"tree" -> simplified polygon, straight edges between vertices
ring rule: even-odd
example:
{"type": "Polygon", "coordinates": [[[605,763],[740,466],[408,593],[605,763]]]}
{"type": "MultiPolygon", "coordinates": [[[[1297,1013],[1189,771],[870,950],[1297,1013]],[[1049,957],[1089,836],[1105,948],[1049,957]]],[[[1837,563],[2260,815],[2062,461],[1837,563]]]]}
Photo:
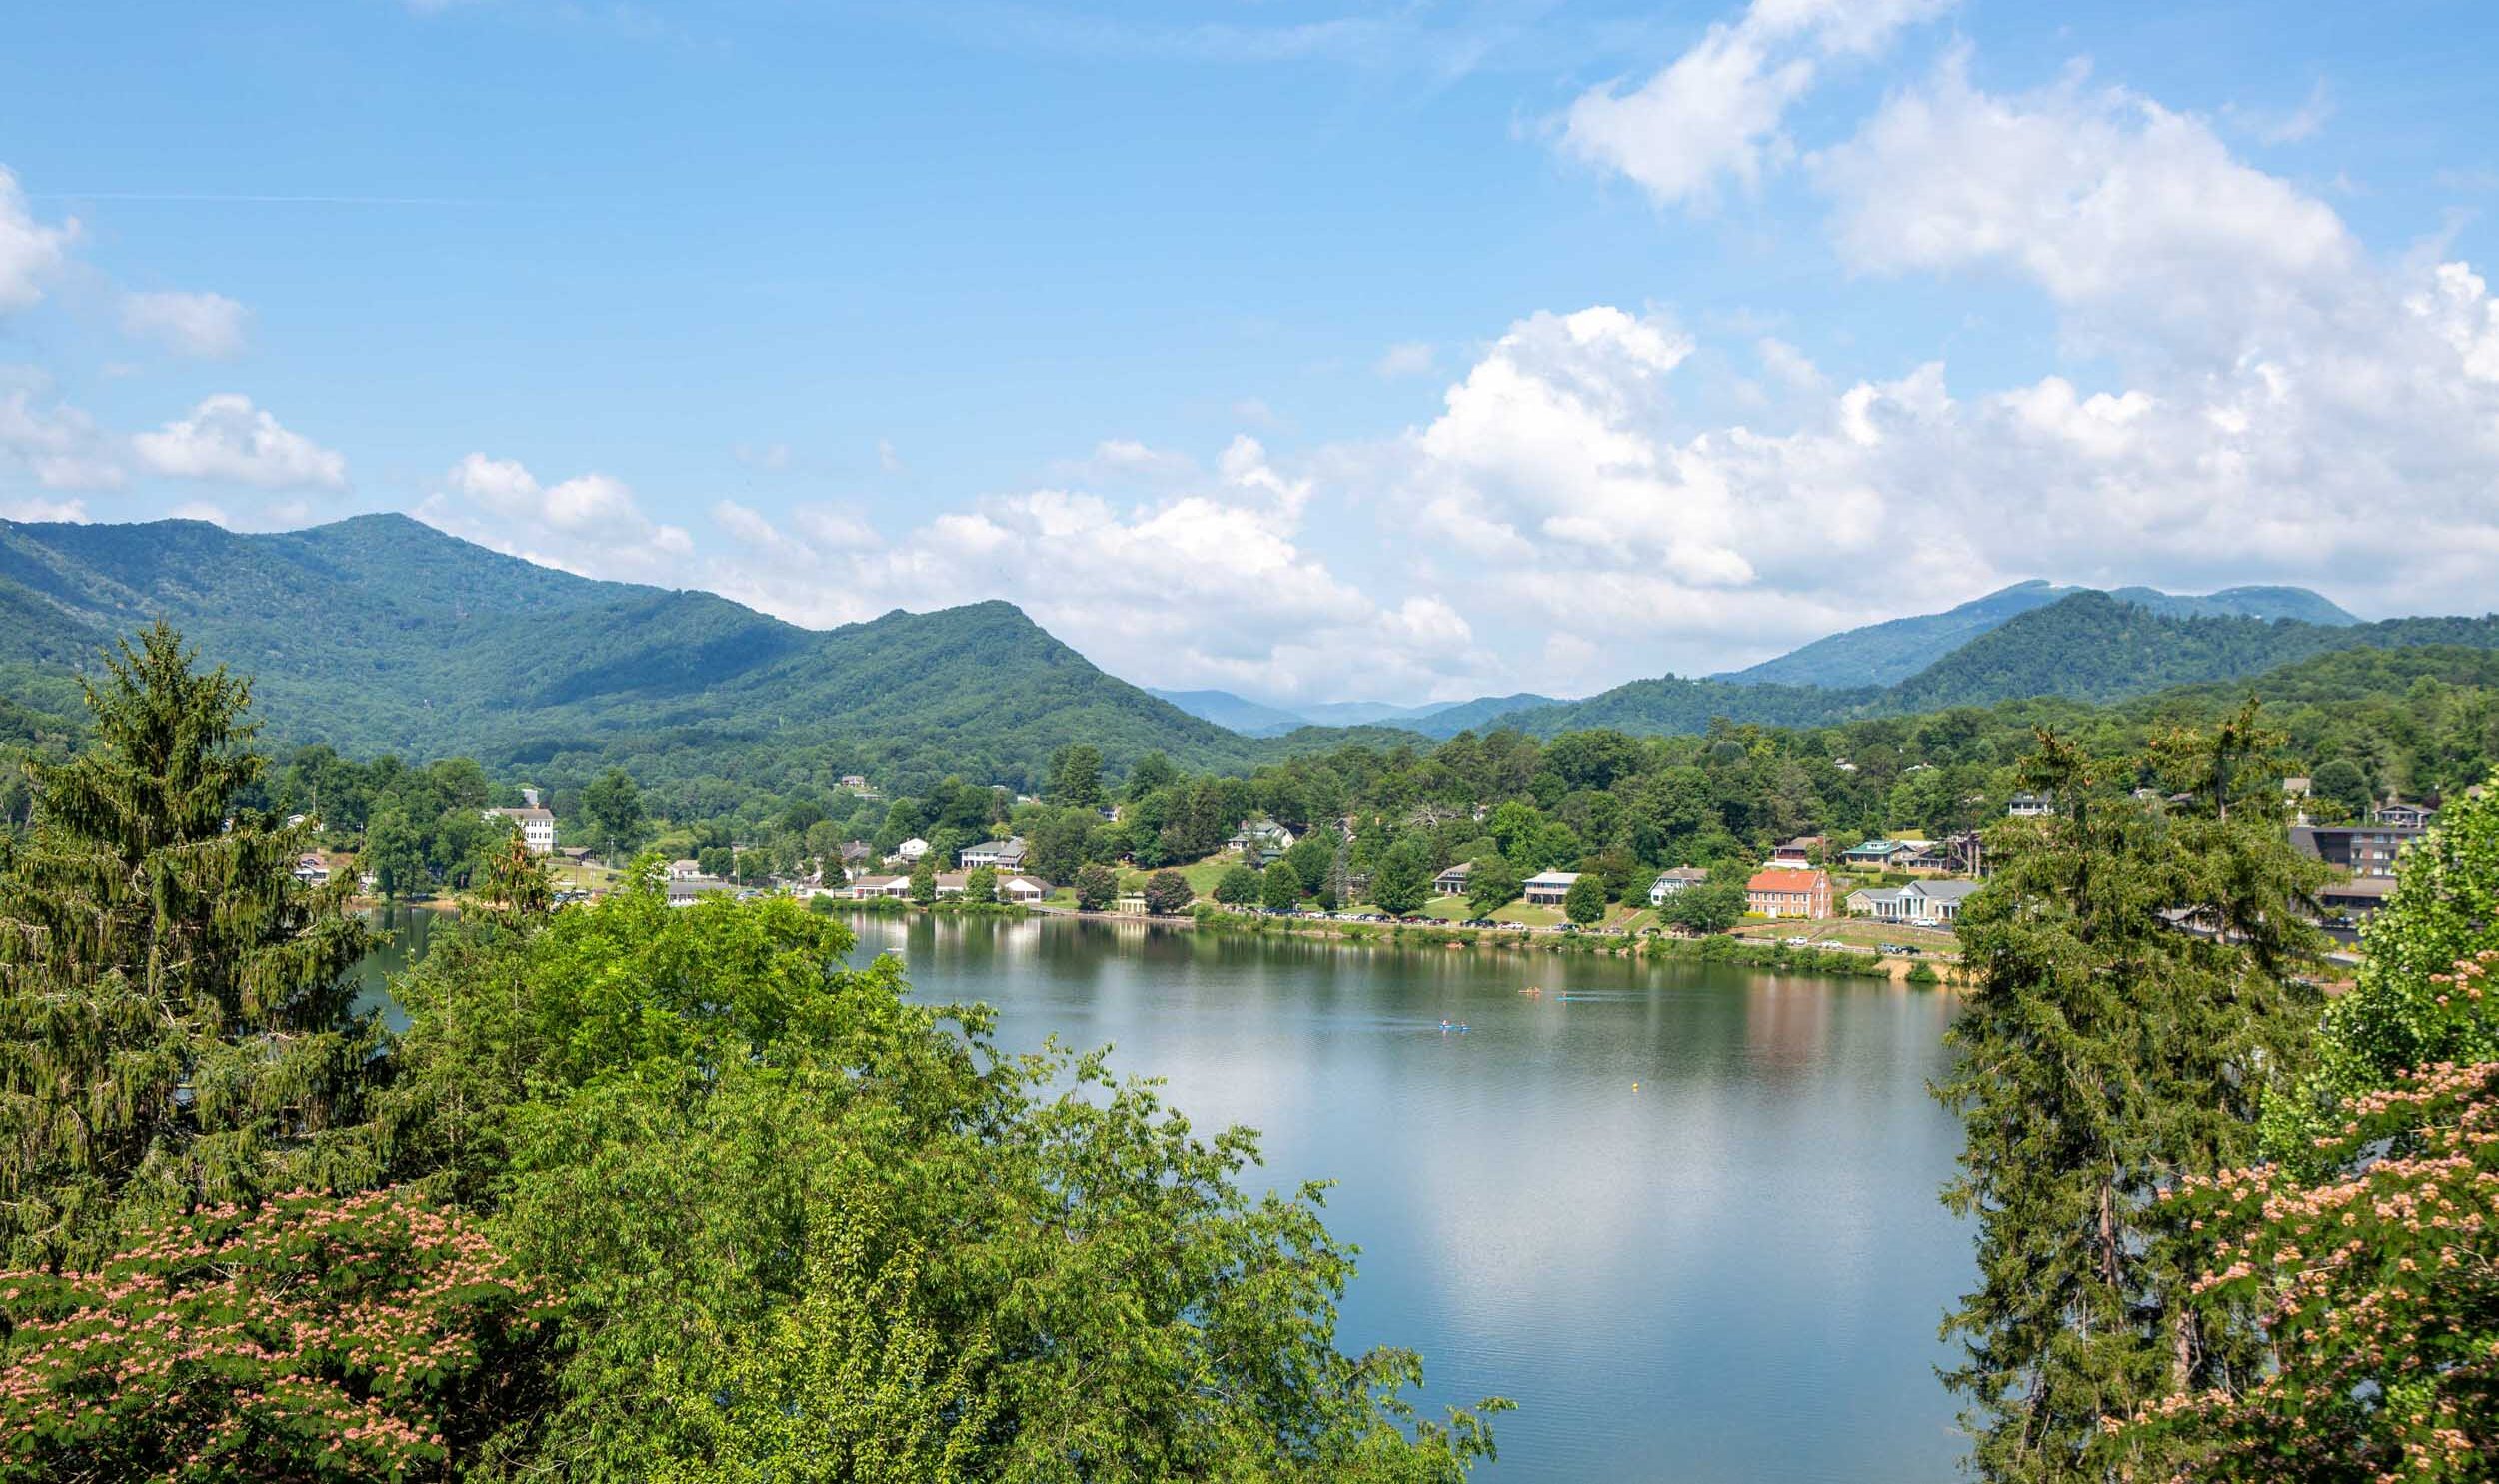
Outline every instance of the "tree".
{"type": "Polygon", "coordinates": [[[1417,912],[1429,901],[1431,894],[1431,875],[1428,857],[1422,844],[1409,838],[1391,847],[1372,874],[1370,901],[1382,912],[1396,916],[1406,916],[1417,912]]]}
{"type": "Polygon", "coordinates": [[[1050,802],[1060,807],[1091,810],[1099,807],[1103,798],[1101,781],[1102,755],[1099,749],[1089,744],[1073,744],[1061,748],[1053,754],[1045,790],[1050,802]]]}
{"type": "Polygon", "coordinates": [[[1194,891],[1181,871],[1167,868],[1153,872],[1143,889],[1148,912],[1160,915],[1173,915],[1186,911],[1194,898],[1194,891]]]}
{"type": "Polygon", "coordinates": [[[1935,1094],[1965,1122],[1961,1174],[1943,1193],[1951,1210],[1976,1219],[1980,1284],[1946,1321],[1966,1356],[1944,1379],[1963,1398],[1974,1473],[1987,1480],[2037,1481],[2118,1477],[2130,1447],[2112,1432],[2155,1398],[2184,1395],[2262,1368],[2260,1350],[2242,1329],[2216,1322],[2189,1302],[2189,1276],[2210,1243],[2157,1198],[2180,1175],[2212,1174],[2255,1153],[2260,1099],[2269,1079],[2304,1066],[2317,999],[2298,979],[2317,941],[2301,913],[2323,870],[2290,850],[2280,825],[2278,789],[2252,765],[2272,743],[2249,709],[2211,735],[2172,734],[2139,758],[2097,767],[2062,738],[2042,732],[2021,781],[2056,800],[2056,816],[1998,826],[1994,877],[1961,911],[1957,930],[1975,983],[1948,1038],[1958,1057],[1935,1094]],[[2146,772],[2189,801],[2157,809],[2134,802],[2124,791],[2146,772]]]}
{"type": "Polygon", "coordinates": [[[354,1011],[351,971],[376,938],[349,910],[350,879],[308,890],[291,875],[311,836],[241,804],[266,769],[244,718],[251,688],[221,668],[201,673],[175,631],[160,623],[107,657],[106,675],[83,685],[95,742],[67,762],[32,766],[34,825],[0,877],[0,1242],[17,1262],[99,1254],[123,1224],[297,1184],[351,1185],[373,1174],[378,1160],[362,1126],[375,1064],[376,1026],[354,1011]]]}
{"type": "Polygon", "coordinates": [[[593,1479],[1044,1479],[1069,1477],[1071,1440],[1083,1439],[1084,1476],[1448,1484],[1490,1450],[1477,1415],[1417,1425],[1399,1395],[1416,1376],[1411,1355],[1336,1349],[1334,1307],[1352,1268],[1309,1193],[1250,1195],[1241,1183],[1257,1147],[1245,1130],[1203,1136],[1164,1109],[1152,1084],[1110,1080],[1099,1057],[999,1055],[986,1012],[914,1004],[891,957],[853,969],[850,931],[778,898],[675,913],[651,873],[599,902],[554,913],[540,928],[433,953],[407,983],[413,1144],[446,1162],[438,1181],[494,1201],[498,1241],[563,1299],[561,1370],[508,1473],[593,1479]]]}
{"type": "Polygon", "coordinates": [[[2361,769],[2348,758],[2330,758],[2316,767],[2311,782],[2312,792],[2318,798],[2334,805],[2343,819],[2365,819],[2373,800],[2370,784],[2361,769]]]}
{"type": "Polygon", "coordinates": [[[1466,896],[1470,910],[1479,918],[1486,918],[1518,898],[1523,888],[1519,873],[1504,856],[1495,854],[1477,860],[1467,876],[1466,896]]]}
{"type": "Polygon", "coordinates": [[[997,903],[998,872],[993,868],[985,866],[975,868],[967,873],[964,898],[967,903],[985,905],[997,903]]]}
{"type": "Polygon", "coordinates": [[[1741,920],[1747,907],[1748,895],[1741,882],[1712,880],[1693,884],[1666,897],[1658,910],[1661,920],[1697,936],[1724,932],[1741,920]]]}
{"type": "Polygon", "coordinates": [[[581,799],[583,812],[597,828],[600,840],[612,861],[630,856],[640,843],[644,829],[644,811],[639,791],[632,777],[622,767],[612,767],[584,788],[581,799]]]}
{"type": "Polygon", "coordinates": [[[2499,1001],[2459,994],[2445,981],[2453,965],[2499,944],[2499,789],[2486,789],[2483,797],[2460,796],[2443,811],[2439,825],[2404,851],[2399,875],[2385,905],[2362,929],[2362,957],[2353,989],[2325,1009],[2318,1041],[2318,1066],[2293,1095],[2279,1096],[2268,1111],[2268,1148],[2273,1157],[2315,1169],[2314,1141],[2330,1133],[2353,1098],[2392,1087],[2400,1073],[2435,1064],[2499,1061],[2499,1001]]]}
{"type": "MultiPolygon", "coordinates": [[[[2217,1233],[2227,1266],[2206,1265],[2197,1280],[2197,1305],[2219,1324],[2261,1323],[2273,1364],[2137,1412],[2127,1436],[2175,1477],[2266,1484],[2388,1479],[2453,1480],[2485,1478],[2499,1443],[2499,1063],[2438,1066],[2379,1096],[2326,1137],[2322,1158],[2336,1172],[2313,1186],[2287,1165],[2274,1164],[2182,1180],[2174,1193],[2179,1217],[2217,1233]]],[[[2459,997],[2499,992],[2494,953],[2459,964],[2450,979],[2459,997]]]]}
{"type": "Polygon", "coordinates": [[[1245,907],[1257,904],[1261,896],[1261,881],[1259,873],[1246,864],[1237,864],[1227,869],[1219,879],[1213,895],[1216,900],[1228,906],[1245,907]]]}
{"type": "Polygon", "coordinates": [[[737,858],[732,847],[724,844],[706,846],[697,850],[695,857],[698,871],[705,876],[724,880],[734,878],[737,858]]]}
{"type": "Polygon", "coordinates": [[[294,1192],[252,1209],[220,1204],[132,1234],[120,1250],[89,1268],[0,1272],[0,1315],[10,1331],[0,1357],[0,1426],[12,1440],[6,1470],[16,1478],[393,1478],[446,1476],[533,1405],[546,1376],[546,1328],[556,1306],[532,1290],[473,1221],[398,1189],[339,1198],[294,1192]]]}
{"type": "Polygon", "coordinates": [[[1077,871],[1073,884],[1077,905],[1081,910],[1098,912],[1110,908],[1119,892],[1119,873],[1108,865],[1096,862],[1084,865],[1077,871]]]}
{"type": "Polygon", "coordinates": [[[1581,873],[1564,893],[1563,906],[1564,914],[1573,923],[1583,927],[1594,924],[1604,916],[1606,908],[1604,889],[1601,880],[1594,873],[1581,873]]]}
{"type": "Polygon", "coordinates": [[[1274,911],[1290,911],[1297,908],[1303,896],[1302,885],[1289,861],[1278,860],[1263,871],[1260,886],[1260,899],[1263,906],[1274,911]]]}
{"type": "Polygon", "coordinates": [[[925,906],[934,903],[938,897],[936,852],[932,850],[915,863],[909,877],[908,889],[911,901],[925,906]]]}
{"type": "Polygon", "coordinates": [[[394,898],[430,888],[432,880],[426,861],[426,839],[401,808],[394,806],[373,814],[369,822],[359,864],[375,877],[376,887],[385,897],[394,898]]]}

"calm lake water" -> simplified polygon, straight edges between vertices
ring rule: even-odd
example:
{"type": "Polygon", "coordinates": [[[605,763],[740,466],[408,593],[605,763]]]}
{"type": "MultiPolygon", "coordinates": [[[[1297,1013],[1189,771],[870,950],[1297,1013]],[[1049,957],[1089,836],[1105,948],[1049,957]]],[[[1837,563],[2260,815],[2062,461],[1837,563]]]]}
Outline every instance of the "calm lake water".
{"type": "Polygon", "coordinates": [[[1272,1183],[1330,1178],[1329,1226],[1363,1248],[1340,1331],[1346,1345],[1406,1344],[1425,1356],[1429,1410],[1496,1392],[1521,1404],[1497,1423],[1499,1484],[1927,1484],[1952,1477],[1960,1446],[1933,1366],[1949,1357],[1934,1335],[1943,1309],[1972,1277],[1967,1232],[1936,1203],[1958,1147],[1959,1128],[1923,1091],[1944,1068],[1948,997],[1871,980],[1822,980],[1564,955],[1362,949],[1102,922],[858,917],[863,952],[901,956],[919,998],[996,1005],[1002,1046],[1027,1050],[1054,1031],[1073,1046],[1116,1045],[1115,1068],[1169,1079],[1169,1099],[1205,1130],[1235,1121],[1259,1129],[1272,1183]]]}
{"type": "MultiPolygon", "coordinates": [[[[1949,997],[1872,980],[1828,980],[1573,956],[1353,948],[1091,921],[858,917],[861,956],[895,952],[921,999],[996,1005],[1002,1048],[1115,1045],[1114,1068],[1168,1079],[1168,1099],[1204,1130],[1239,1122],[1262,1131],[1266,1165],[1251,1176],[1280,1188],[1330,1178],[1329,1227],[1363,1249],[1339,1335],[1349,1348],[1398,1343],[1424,1354],[1427,1411],[1500,1393],[1520,1404],[1496,1423],[1502,1460],[1482,1477],[1504,1484],[1927,1484],[1951,1478],[1961,1449],[1933,1366],[1949,1357],[1934,1335],[1942,1311],[1972,1276],[1967,1233],[1934,1199],[1958,1149],[1959,1129],[1923,1091],[1944,1068],[1949,997]]],[[[402,909],[387,919],[399,940],[365,968],[370,993],[423,949],[434,918],[402,909]]]]}

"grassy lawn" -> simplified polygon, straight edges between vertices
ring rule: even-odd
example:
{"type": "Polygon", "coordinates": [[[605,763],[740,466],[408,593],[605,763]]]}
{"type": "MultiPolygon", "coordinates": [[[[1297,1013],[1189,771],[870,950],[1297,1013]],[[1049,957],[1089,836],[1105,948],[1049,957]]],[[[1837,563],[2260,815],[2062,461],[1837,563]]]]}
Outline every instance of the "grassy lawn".
{"type": "MultiPolygon", "coordinates": [[[[1230,859],[1211,859],[1178,868],[1188,882],[1196,896],[1203,899],[1211,899],[1217,884],[1229,868],[1239,861],[1230,859]]],[[[1121,886],[1122,891],[1141,891],[1153,871],[1133,870],[1122,871],[1121,886]]]]}

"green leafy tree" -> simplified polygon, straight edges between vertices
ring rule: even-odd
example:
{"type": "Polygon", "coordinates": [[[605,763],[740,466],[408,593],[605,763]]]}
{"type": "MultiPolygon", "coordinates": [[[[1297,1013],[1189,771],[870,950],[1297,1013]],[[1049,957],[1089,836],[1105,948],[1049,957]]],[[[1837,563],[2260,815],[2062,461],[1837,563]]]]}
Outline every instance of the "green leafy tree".
{"type": "Polygon", "coordinates": [[[1219,879],[1214,894],[1216,900],[1228,906],[1243,907],[1258,904],[1261,896],[1261,880],[1258,872],[1245,864],[1237,864],[1227,869],[1219,879]]]}
{"type": "Polygon", "coordinates": [[[376,939],[349,911],[350,880],[308,890],[291,875],[311,836],[241,805],[266,768],[250,744],[249,684],[220,669],[201,672],[173,630],[160,623],[108,657],[105,676],[84,686],[95,741],[69,761],[32,767],[34,825],[0,876],[0,1243],[18,1262],[96,1253],[123,1224],[288,1186],[354,1184],[377,1165],[363,1126],[377,1030],[353,1009],[351,970],[376,939]]]}
{"type": "Polygon", "coordinates": [[[2459,797],[2443,811],[2439,826],[2404,850],[2395,884],[2384,907],[2362,928],[2362,955],[2354,988],[2328,1006],[2323,1016],[2316,1069],[2292,1095],[2278,1097],[2268,1112],[2268,1147],[2274,1157],[2315,1169],[2314,1141],[2330,1133],[2353,1098],[2392,1087],[2399,1074],[2434,1064],[2499,1061],[2499,1002],[2457,993],[2447,979],[2453,965],[2499,944],[2499,788],[2479,798],[2459,797]]]}
{"type": "Polygon", "coordinates": [[[1152,1084],[1111,1080],[1098,1057],[995,1055],[986,1013],[911,1003],[891,957],[853,970],[849,930],[780,898],[674,913],[648,873],[600,902],[555,913],[529,933],[483,934],[431,955],[408,980],[405,1147],[440,1163],[437,1182],[493,1201],[492,1233],[517,1262],[562,1294],[562,1370],[509,1473],[582,1479],[1065,1479],[1078,1446],[1086,1479],[1135,1482],[1175,1478],[1450,1484],[1490,1448],[1478,1414],[1422,1423],[1400,1399],[1417,1374],[1410,1354],[1337,1350],[1333,1308],[1352,1267],[1318,1217],[1314,1191],[1249,1196],[1240,1185],[1256,1143],[1241,1129],[1205,1138],[1164,1109],[1152,1084]]]}
{"type": "Polygon", "coordinates": [[[376,887],[385,897],[395,898],[429,889],[433,883],[426,859],[426,835],[415,826],[402,808],[391,807],[374,813],[368,825],[360,865],[375,877],[376,887]]]}
{"type": "Polygon", "coordinates": [[[1186,912],[1195,894],[1186,877],[1178,870],[1162,869],[1149,876],[1144,889],[1148,911],[1156,914],[1169,915],[1186,912]]]}
{"type": "Polygon", "coordinates": [[[1517,869],[1503,856],[1496,853],[1477,860],[1468,874],[1465,891],[1469,907],[1477,918],[1490,917],[1494,912],[1518,899],[1523,889],[1523,882],[1517,869]]]}
{"type": "Polygon", "coordinates": [[[2326,760],[2317,767],[2311,778],[2312,791],[2316,797],[2333,805],[2337,817],[2356,820],[2365,819],[2373,801],[2371,788],[2363,771],[2348,758],[2337,757],[2326,760]]]}
{"type": "Polygon", "coordinates": [[[910,900],[922,905],[928,905],[937,901],[937,852],[933,850],[915,863],[910,875],[908,887],[910,900]]]}
{"type": "Polygon", "coordinates": [[[1097,862],[1086,864],[1078,870],[1073,883],[1074,894],[1079,908],[1086,911],[1101,911],[1109,909],[1113,904],[1119,890],[1119,874],[1113,867],[1097,862]]]}
{"type": "Polygon", "coordinates": [[[1660,920],[1697,935],[1723,933],[1741,920],[1747,908],[1748,894],[1740,881],[1714,880],[1696,883],[1666,897],[1659,907],[1660,920]]]}
{"type": "Polygon", "coordinates": [[[705,876],[725,880],[735,877],[736,857],[733,848],[724,843],[700,847],[695,855],[698,871],[705,876]]]}
{"type": "Polygon", "coordinates": [[[1280,860],[1265,868],[1260,883],[1260,900],[1262,905],[1270,910],[1289,911],[1297,908],[1303,896],[1302,885],[1289,862],[1280,860]]]}
{"type": "Polygon", "coordinates": [[[645,816],[639,789],[630,774],[620,767],[612,767],[584,788],[581,799],[583,812],[598,830],[599,839],[612,860],[630,856],[642,841],[645,831],[645,816]]]}
{"type": "Polygon", "coordinates": [[[533,1290],[472,1221],[401,1190],[338,1198],[291,1192],[254,1209],[220,1204],[132,1234],[125,1246],[92,1267],[0,1272],[0,1426],[11,1440],[4,1472],[20,1479],[438,1478],[481,1456],[494,1438],[535,1405],[545,1382],[553,1304],[533,1290]]]}
{"type": "Polygon", "coordinates": [[[2215,1321],[2189,1301],[2189,1280],[2207,1242],[2158,1199],[2181,1176],[2214,1173],[2255,1153],[2260,1095],[2270,1079],[2304,1065],[2318,1000],[2299,978],[2317,942],[2301,913],[2323,870],[2289,849],[2278,817],[2279,793],[2255,764],[2272,743],[2249,709],[2213,734],[2164,737],[2142,759],[2097,767],[2060,737],[2042,733],[2022,782],[2057,802],[2056,817],[2008,824],[1997,830],[1994,877],[1963,909],[1957,926],[1974,985],[1948,1038],[1958,1058],[1936,1095],[1965,1122],[1961,1174],[1944,1192],[1951,1210],[1976,1219],[1979,1284],[1946,1320],[1966,1356],[1944,1379],[1964,1401],[1972,1470],[1984,1480],[2035,1481],[2117,1478],[2140,1461],[2115,1429],[2156,1398],[2186,1395],[2262,1367],[2261,1350],[2242,1328],[2215,1321]],[[2146,770],[2189,801],[2155,810],[2124,791],[2146,770]]]}
{"type": "Polygon", "coordinates": [[[975,868],[967,873],[964,895],[964,900],[969,903],[982,905],[995,904],[998,899],[997,891],[998,873],[994,868],[984,866],[975,868]]]}
{"type": "Polygon", "coordinates": [[[1052,757],[1045,790],[1050,802],[1063,808],[1093,810],[1104,801],[1101,777],[1103,761],[1099,748],[1086,744],[1074,744],[1060,748],[1052,757]]]}
{"type": "Polygon", "coordinates": [[[1599,877],[1591,873],[1583,873],[1564,891],[1563,913],[1573,923],[1584,927],[1596,923],[1604,916],[1606,908],[1604,888],[1599,877]]]}
{"type": "Polygon", "coordinates": [[[1421,910],[1431,898],[1431,872],[1425,847],[1418,841],[1409,839],[1392,846],[1373,874],[1369,899],[1383,912],[1398,916],[1410,915],[1421,910]]]}

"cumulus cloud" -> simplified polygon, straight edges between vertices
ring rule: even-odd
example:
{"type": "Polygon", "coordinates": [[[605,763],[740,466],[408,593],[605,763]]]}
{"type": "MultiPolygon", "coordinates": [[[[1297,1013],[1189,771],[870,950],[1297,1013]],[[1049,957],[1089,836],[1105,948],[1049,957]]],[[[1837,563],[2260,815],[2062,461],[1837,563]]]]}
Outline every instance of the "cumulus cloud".
{"type": "Polygon", "coordinates": [[[90,519],[84,502],[80,500],[56,501],[40,497],[0,500],[0,517],[13,521],[35,523],[64,523],[83,524],[90,519]]]}
{"type": "Polygon", "coordinates": [[[240,394],[218,394],[202,400],[189,415],[131,439],[132,451],[143,468],[159,475],[276,489],[291,488],[345,489],[347,482],[345,457],[283,427],[275,417],[240,394]]]}
{"type": "Polygon", "coordinates": [[[74,219],[50,226],[36,221],[14,173],[0,166],[0,312],[23,309],[41,300],[45,283],[61,269],[79,229],[74,219]]]}
{"type": "Polygon", "coordinates": [[[1728,179],[1749,191],[1795,152],[1782,127],[1788,109],[1810,91],[1831,59],[1876,53],[1901,30],[1949,10],[1952,0],[1754,0],[1737,21],[1713,24],[1696,44],[1635,88],[1606,83],[1577,97],[1559,121],[1559,142],[1567,153],[1638,182],[1660,204],[1707,208],[1728,179]]]}
{"type": "Polygon", "coordinates": [[[0,370],[0,469],[13,464],[32,476],[41,487],[53,490],[103,490],[121,487],[126,477],[109,441],[87,414],[50,395],[50,380],[31,368],[0,370]]]}
{"type": "Polygon", "coordinates": [[[693,539],[684,527],[651,521],[623,480],[594,471],[546,485],[521,462],[472,452],[459,461],[414,514],[439,528],[509,554],[582,575],[641,581],[673,581],[695,553],[693,539]]]}
{"type": "Polygon", "coordinates": [[[133,337],[156,341],[183,355],[206,359],[223,359],[239,353],[245,344],[250,312],[240,303],[221,294],[178,292],[134,292],[123,298],[122,322],[125,332],[133,337]]]}

